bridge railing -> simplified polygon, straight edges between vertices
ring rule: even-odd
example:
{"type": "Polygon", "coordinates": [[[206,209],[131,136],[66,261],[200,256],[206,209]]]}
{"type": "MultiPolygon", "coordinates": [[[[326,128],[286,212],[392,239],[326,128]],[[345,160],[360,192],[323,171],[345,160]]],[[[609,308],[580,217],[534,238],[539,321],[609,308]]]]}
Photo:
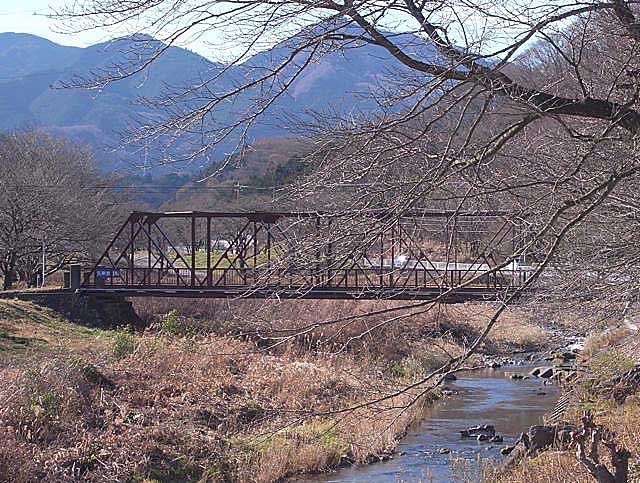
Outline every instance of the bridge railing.
{"type": "Polygon", "coordinates": [[[206,289],[237,288],[284,287],[304,289],[318,288],[369,289],[406,289],[455,287],[464,284],[470,287],[489,288],[516,287],[522,286],[531,274],[531,269],[504,269],[486,273],[469,272],[469,270],[450,270],[442,271],[414,268],[410,269],[390,268],[349,268],[329,270],[293,269],[282,271],[270,271],[259,268],[221,268],[217,269],[195,268],[168,268],[122,267],[87,271],[82,286],[86,288],[187,288],[206,289]]]}

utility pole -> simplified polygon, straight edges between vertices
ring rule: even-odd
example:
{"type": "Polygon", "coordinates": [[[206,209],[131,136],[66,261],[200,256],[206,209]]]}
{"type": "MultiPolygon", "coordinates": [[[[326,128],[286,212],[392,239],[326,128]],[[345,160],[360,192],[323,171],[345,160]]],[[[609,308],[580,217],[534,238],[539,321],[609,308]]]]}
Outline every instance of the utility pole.
{"type": "Polygon", "coordinates": [[[42,240],[42,261],[41,282],[41,288],[43,288],[45,283],[46,258],[45,243],[45,237],[43,233],[42,240]]]}

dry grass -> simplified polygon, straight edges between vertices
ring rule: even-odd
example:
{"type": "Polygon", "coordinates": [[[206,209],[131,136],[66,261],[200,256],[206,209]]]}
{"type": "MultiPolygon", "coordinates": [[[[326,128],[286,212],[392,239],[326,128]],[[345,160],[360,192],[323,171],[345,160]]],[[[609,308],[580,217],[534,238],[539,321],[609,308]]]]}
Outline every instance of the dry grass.
{"type": "MultiPolygon", "coordinates": [[[[303,351],[314,350],[327,352],[348,351],[354,353],[369,353],[374,356],[382,354],[385,358],[399,360],[416,351],[410,345],[440,339],[453,350],[468,346],[481,332],[496,310],[495,304],[468,303],[436,307],[429,311],[402,318],[395,318],[400,314],[406,314],[407,310],[378,315],[369,315],[358,320],[323,325],[296,338],[287,345],[287,350],[292,350],[292,346],[297,346],[303,351]],[[406,344],[395,344],[398,339],[405,340],[406,344]]],[[[381,310],[403,307],[407,302],[391,301],[349,301],[345,300],[221,301],[214,300],[200,301],[157,299],[141,299],[135,301],[137,312],[153,322],[154,314],[162,314],[174,309],[181,315],[202,321],[217,320],[215,331],[226,330],[230,333],[241,333],[257,335],[262,338],[261,343],[265,346],[284,333],[288,334],[319,321],[330,321],[339,319],[347,315],[363,316],[381,310]]],[[[515,308],[505,311],[480,350],[489,353],[503,353],[513,351],[530,351],[545,348],[549,341],[541,320],[528,312],[515,308]]]]}
{"type": "MultiPolygon", "coordinates": [[[[544,349],[549,342],[548,333],[542,325],[542,321],[533,314],[516,307],[510,307],[505,310],[492,330],[484,348],[486,352],[503,353],[514,351],[532,351],[544,349]]],[[[463,321],[477,331],[482,331],[494,315],[496,307],[491,304],[467,303],[448,307],[448,317],[454,320],[463,321]]]]}
{"type": "Polygon", "coordinates": [[[513,482],[524,483],[565,483],[569,482],[576,483],[592,483],[594,480],[576,459],[572,455],[565,452],[554,452],[550,451],[541,454],[537,457],[522,463],[518,467],[507,474],[499,476],[491,475],[487,481],[492,481],[498,483],[509,483],[513,482]]]}
{"type": "MultiPolygon", "coordinates": [[[[399,302],[289,301],[283,302],[166,302],[157,300],[136,308],[148,316],[152,325],[143,333],[86,329],[26,302],[0,302],[0,433],[0,473],[6,481],[60,481],[78,478],[87,481],[274,481],[303,472],[324,471],[337,465],[343,457],[363,463],[369,456],[392,451],[401,435],[420,415],[430,395],[405,411],[400,410],[417,396],[409,393],[345,413],[339,411],[390,393],[460,353],[477,336],[492,307],[463,305],[389,322],[377,316],[343,324],[324,325],[292,338],[287,344],[270,348],[287,329],[297,329],[317,321],[391,307],[399,302]]],[[[507,347],[523,348],[542,343],[525,315],[509,313],[498,336],[488,341],[483,350],[490,352],[507,347]],[[508,335],[518,336],[521,346],[508,341],[508,335]]]]}
{"type": "Polygon", "coordinates": [[[370,454],[392,451],[400,435],[422,412],[419,404],[404,412],[397,410],[415,395],[407,395],[341,415],[330,413],[394,390],[403,382],[416,377],[423,368],[404,361],[395,372],[388,370],[389,361],[349,353],[327,354],[295,351],[259,352],[251,339],[217,334],[165,335],[154,332],[135,334],[122,331],[107,332],[83,329],[26,303],[1,302],[4,332],[44,341],[35,349],[5,351],[0,372],[0,474],[5,481],[59,481],[76,478],[88,481],[118,480],[199,481],[275,481],[287,475],[334,468],[346,454],[355,461],[364,461],[370,454]]]}
{"type": "Polygon", "coordinates": [[[581,354],[581,358],[586,361],[596,356],[603,351],[607,351],[617,346],[627,337],[631,334],[631,330],[621,326],[591,335],[586,339],[584,348],[581,354]]]}

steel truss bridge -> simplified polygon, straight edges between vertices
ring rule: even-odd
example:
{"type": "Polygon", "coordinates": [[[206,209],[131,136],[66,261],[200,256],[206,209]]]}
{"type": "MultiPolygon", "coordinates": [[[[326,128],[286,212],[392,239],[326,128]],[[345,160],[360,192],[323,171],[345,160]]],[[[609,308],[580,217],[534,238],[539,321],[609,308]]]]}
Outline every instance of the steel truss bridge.
{"type": "Polygon", "coordinates": [[[473,213],[418,211],[396,216],[380,211],[368,211],[355,214],[310,212],[134,212],[128,217],[92,269],[84,271],[78,292],[82,294],[136,296],[242,298],[349,299],[439,299],[445,302],[501,299],[521,287],[531,273],[531,267],[506,262],[523,240],[521,228],[502,212],[477,212],[473,213]]]}

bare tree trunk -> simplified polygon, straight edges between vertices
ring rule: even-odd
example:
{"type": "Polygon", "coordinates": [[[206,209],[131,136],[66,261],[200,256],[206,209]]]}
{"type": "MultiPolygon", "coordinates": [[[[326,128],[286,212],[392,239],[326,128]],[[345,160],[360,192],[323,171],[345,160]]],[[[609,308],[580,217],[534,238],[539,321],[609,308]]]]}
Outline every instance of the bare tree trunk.
{"type": "Polygon", "coordinates": [[[583,427],[573,435],[573,439],[577,446],[576,454],[577,458],[587,469],[592,476],[600,483],[626,483],[628,480],[628,462],[631,455],[627,449],[618,445],[615,441],[615,434],[603,426],[595,424],[591,413],[585,413],[582,418],[583,427]],[[601,443],[608,449],[613,467],[613,473],[605,464],[600,462],[600,456],[598,452],[598,448],[601,443]]]}
{"type": "Polygon", "coordinates": [[[14,280],[16,259],[15,254],[11,254],[7,257],[7,261],[2,264],[3,280],[3,290],[8,290],[12,289],[14,280]]]}

